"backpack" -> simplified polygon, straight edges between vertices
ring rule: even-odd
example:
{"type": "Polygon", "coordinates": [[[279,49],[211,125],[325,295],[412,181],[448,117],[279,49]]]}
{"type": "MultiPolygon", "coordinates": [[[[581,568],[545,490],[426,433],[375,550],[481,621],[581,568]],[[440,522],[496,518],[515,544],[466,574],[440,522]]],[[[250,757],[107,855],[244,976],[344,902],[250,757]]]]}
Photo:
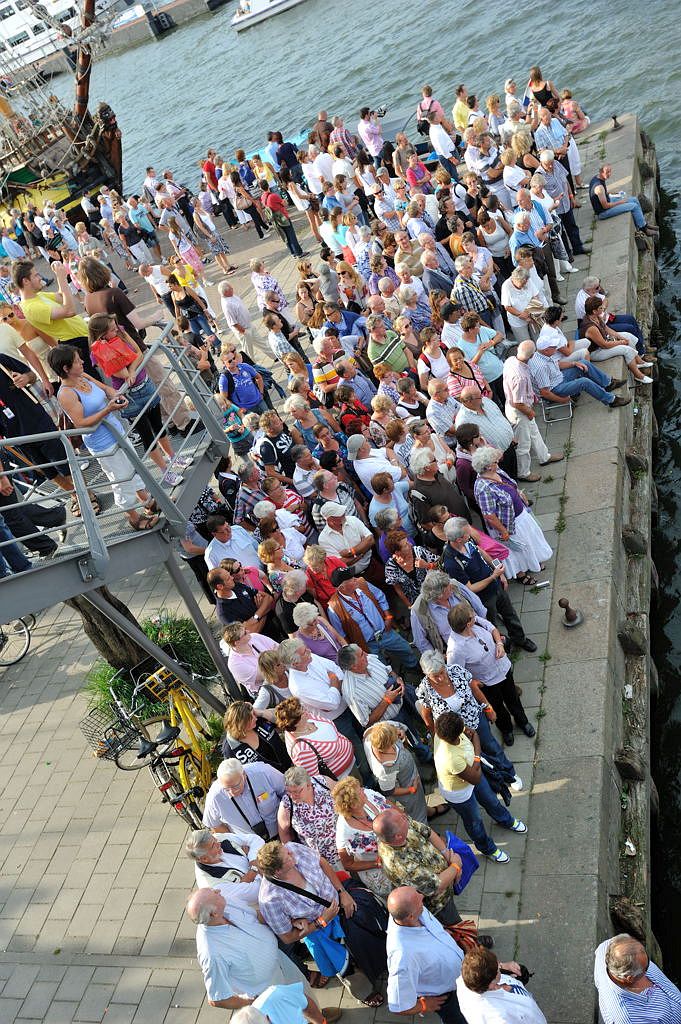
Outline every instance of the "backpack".
{"type": "Polygon", "coordinates": [[[417,130],[420,135],[429,136],[430,122],[424,117],[422,115],[428,112],[432,106],[432,98],[430,98],[428,107],[424,110],[422,102],[418,104],[417,111],[417,130]]]}

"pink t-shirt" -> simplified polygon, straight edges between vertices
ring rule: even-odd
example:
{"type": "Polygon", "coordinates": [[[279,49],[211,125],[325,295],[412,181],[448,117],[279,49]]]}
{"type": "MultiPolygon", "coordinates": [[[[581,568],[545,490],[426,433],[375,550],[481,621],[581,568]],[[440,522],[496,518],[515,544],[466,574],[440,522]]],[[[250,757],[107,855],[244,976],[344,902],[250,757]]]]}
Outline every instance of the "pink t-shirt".
{"type": "Polygon", "coordinates": [[[258,657],[262,652],[278,647],[277,643],[268,637],[254,632],[250,637],[251,652],[244,654],[233,650],[227,647],[222,640],[220,644],[221,649],[227,656],[227,664],[229,669],[237,682],[248,690],[251,694],[256,694],[263,682],[263,678],[258,669],[258,657]]]}
{"type": "Polygon", "coordinates": [[[435,99],[430,97],[428,98],[423,98],[417,106],[417,119],[426,119],[428,114],[433,113],[437,114],[440,117],[444,117],[444,111],[442,105],[435,99]]]}

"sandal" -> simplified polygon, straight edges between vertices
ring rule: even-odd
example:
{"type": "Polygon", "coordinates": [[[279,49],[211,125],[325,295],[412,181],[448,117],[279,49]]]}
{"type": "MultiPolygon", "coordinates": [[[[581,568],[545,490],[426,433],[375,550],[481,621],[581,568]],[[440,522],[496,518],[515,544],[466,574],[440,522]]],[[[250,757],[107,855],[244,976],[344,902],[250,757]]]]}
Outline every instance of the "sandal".
{"type": "Polygon", "coordinates": [[[385,1002],[383,995],[376,991],[371,993],[364,999],[357,1000],[363,1005],[373,1008],[378,1008],[385,1002]]]}
{"type": "Polygon", "coordinates": [[[131,524],[133,529],[137,532],[146,531],[151,529],[160,521],[160,515],[155,515],[147,516],[141,513],[136,523],[131,524]]]}
{"type": "Polygon", "coordinates": [[[516,581],[522,585],[527,587],[534,586],[539,582],[539,578],[527,573],[523,573],[525,574],[515,576],[516,581]]]}
{"type": "Polygon", "coordinates": [[[314,971],[310,970],[308,980],[312,989],[321,989],[326,988],[330,980],[330,977],[325,976],[318,971],[314,971]]]}
{"type": "Polygon", "coordinates": [[[101,506],[99,502],[98,497],[96,494],[88,492],[88,495],[95,515],[101,514],[101,506]]]}
{"type": "Polygon", "coordinates": [[[77,496],[74,494],[72,498],[70,509],[71,515],[75,518],[81,518],[82,515],[77,496]]]}

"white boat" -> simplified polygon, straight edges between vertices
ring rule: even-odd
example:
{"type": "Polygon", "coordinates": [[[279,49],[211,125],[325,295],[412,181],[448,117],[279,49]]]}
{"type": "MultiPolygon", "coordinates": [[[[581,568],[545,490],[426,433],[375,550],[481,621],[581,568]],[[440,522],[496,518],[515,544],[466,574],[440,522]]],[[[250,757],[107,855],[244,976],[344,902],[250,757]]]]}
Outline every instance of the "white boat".
{"type": "Polygon", "coordinates": [[[303,0],[240,0],[239,5],[231,21],[231,25],[238,32],[291,8],[303,2],[303,0]]]}

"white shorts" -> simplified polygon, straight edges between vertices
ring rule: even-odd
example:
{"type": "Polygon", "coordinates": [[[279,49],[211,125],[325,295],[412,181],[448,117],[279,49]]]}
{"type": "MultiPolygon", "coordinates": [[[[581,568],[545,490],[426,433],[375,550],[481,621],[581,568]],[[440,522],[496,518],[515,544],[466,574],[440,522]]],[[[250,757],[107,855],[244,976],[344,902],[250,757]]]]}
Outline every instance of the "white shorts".
{"type": "Polygon", "coordinates": [[[126,454],[119,449],[102,452],[91,453],[96,458],[108,480],[111,482],[115,505],[124,510],[130,509],[139,503],[138,491],[145,491],[145,485],[134,469],[126,454]]]}

